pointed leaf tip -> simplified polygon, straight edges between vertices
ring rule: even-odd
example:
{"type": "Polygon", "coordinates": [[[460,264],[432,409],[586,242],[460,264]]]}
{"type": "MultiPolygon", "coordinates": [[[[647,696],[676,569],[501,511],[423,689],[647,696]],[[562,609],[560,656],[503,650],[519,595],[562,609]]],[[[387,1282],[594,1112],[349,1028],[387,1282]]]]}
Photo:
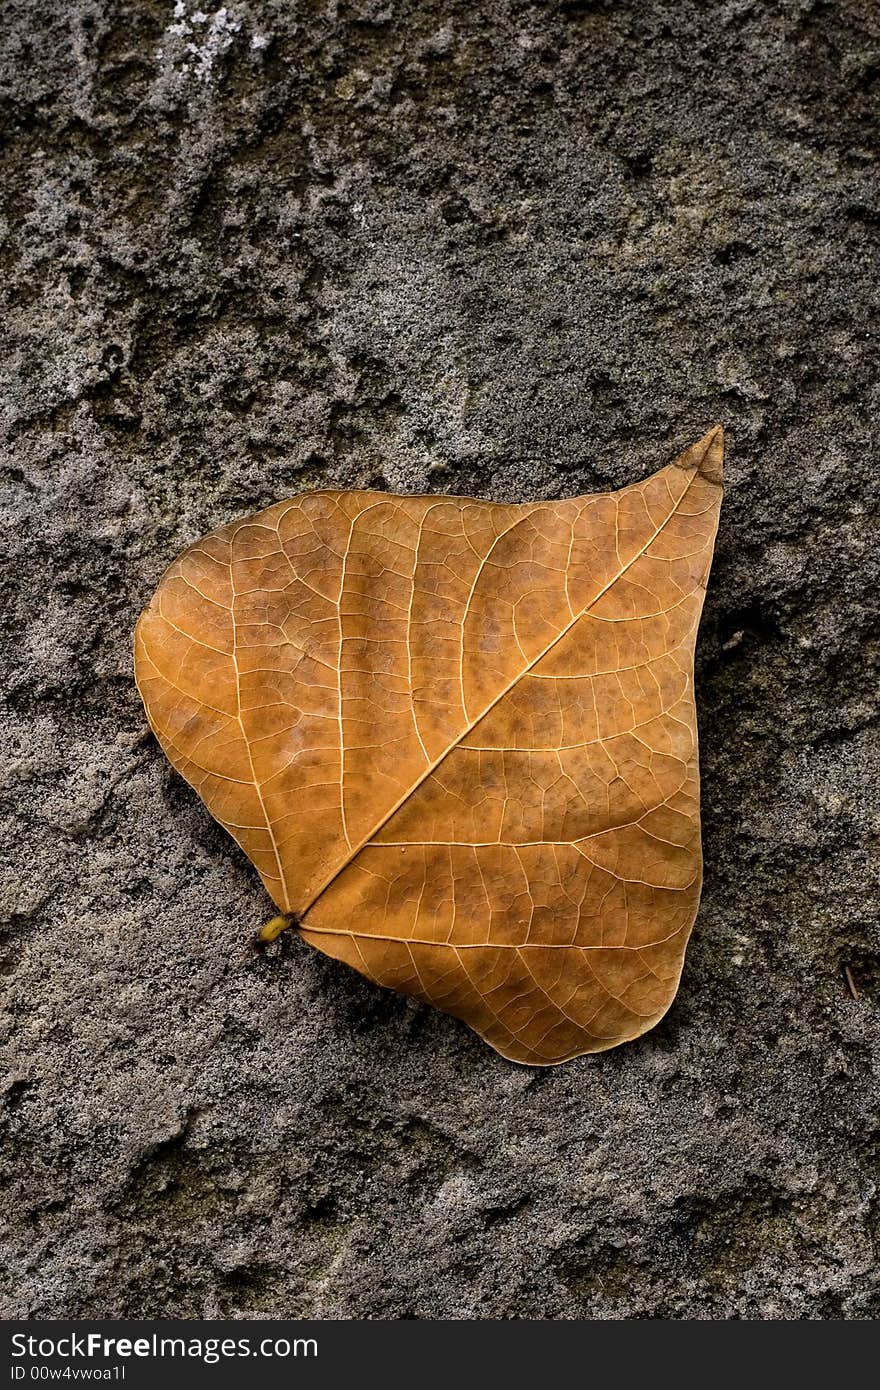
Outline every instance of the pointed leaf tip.
{"type": "Polygon", "coordinates": [[[715,483],[721,486],[723,482],[724,434],[723,427],[719,424],[712,427],[700,442],[696,449],[703,451],[702,459],[699,465],[700,474],[708,481],[715,483]]]}
{"type": "Polygon", "coordinates": [[[711,483],[721,486],[723,477],[724,432],[721,425],[715,425],[698,441],[687,448],[678,458],[674,459],[671,466],[682,469],[695,477],[699,476],[711,483]]]}

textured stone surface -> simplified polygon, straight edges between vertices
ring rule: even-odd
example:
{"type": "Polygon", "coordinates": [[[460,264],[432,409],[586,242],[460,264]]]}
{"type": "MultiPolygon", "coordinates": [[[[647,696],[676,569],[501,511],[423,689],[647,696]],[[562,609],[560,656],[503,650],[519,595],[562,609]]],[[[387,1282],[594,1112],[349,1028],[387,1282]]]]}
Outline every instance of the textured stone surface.
{"type": "Polygon", "coordinates": [[[644,4],[243,1],[200,17],[189,1],[11,0],[4,13],[4,416],[4,897],[4,1314],[143,1316],[850,1318],[880,1313],[880,1207],[877,658],[877,473],[870,422],[876,406],[877,106],[880,24],[871,0],[644,4]],[[675,1007],[656,1031],[630,1046],[541,1073],[503,1062],[457,1022],[378,990],[290,937],[258,956],[247,945],[270,908],[251,870],[148,738],[131,676],[130,629],[166,563],[201,531],[320,481],[523,499],[618,486],[650,472],[719,419],[728,429],[728,492],[698,658],[707,872],[703,903],[675,1007]]]}

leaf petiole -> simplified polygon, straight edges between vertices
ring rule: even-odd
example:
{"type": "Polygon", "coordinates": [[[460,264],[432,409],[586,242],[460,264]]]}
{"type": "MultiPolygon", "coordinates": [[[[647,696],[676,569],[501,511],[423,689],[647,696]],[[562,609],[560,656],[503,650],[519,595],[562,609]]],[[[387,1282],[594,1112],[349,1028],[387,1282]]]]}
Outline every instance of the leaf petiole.
{"type": "Polygon", "coordinates": [[[259,932],[257,938],[258,944],[267,944],[274,941],[297,920],[293,914],[278,914],[265,923],[259,932]]]}

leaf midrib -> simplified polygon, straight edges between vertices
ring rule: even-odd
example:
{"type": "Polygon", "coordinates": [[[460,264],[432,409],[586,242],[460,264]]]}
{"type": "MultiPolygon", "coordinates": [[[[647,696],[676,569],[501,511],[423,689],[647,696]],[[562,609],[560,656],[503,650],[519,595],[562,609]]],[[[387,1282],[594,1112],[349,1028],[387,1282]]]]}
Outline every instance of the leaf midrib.
{"type": "Polygon", "coordinates": [[[700,459],[695,463],[686,487],[662,522],[638,551],[566,625],[550,643],[500,691],[423,772],[411,786],[356,845],[351,847],[349,854],[324,880],[305,905],[295,915],[301,925],[306,915],[325,892],[371,842],[424,783],[473,730],[510,692],[523,679],[554,649],[575,626],[647,551],[677,512],[695,479],[700,474],[702,462],[712,442],[711,437],[700,459]]]}

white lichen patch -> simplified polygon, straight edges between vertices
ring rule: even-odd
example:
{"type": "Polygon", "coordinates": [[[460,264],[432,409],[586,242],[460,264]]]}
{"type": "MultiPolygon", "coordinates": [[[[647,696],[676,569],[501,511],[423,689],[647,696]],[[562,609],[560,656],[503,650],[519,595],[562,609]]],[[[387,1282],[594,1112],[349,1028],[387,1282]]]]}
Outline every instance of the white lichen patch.
{"type": "MultiPolygon", "coordinates": [[[[243,19],[225,5],[210,13],[199,8],[188,10],[186,0],[175,0],[170,21],[164,32],[162,42],[155,55],[164,68],[165,76],[179,81],[192,80],[206,86],[220,77],[223,59],[235,42],[244,25],[243,19]]],[[[249,48],[255,52],[265,49],[270,42],[270,35],[255,34],[250,37],[249,48]]]]}

